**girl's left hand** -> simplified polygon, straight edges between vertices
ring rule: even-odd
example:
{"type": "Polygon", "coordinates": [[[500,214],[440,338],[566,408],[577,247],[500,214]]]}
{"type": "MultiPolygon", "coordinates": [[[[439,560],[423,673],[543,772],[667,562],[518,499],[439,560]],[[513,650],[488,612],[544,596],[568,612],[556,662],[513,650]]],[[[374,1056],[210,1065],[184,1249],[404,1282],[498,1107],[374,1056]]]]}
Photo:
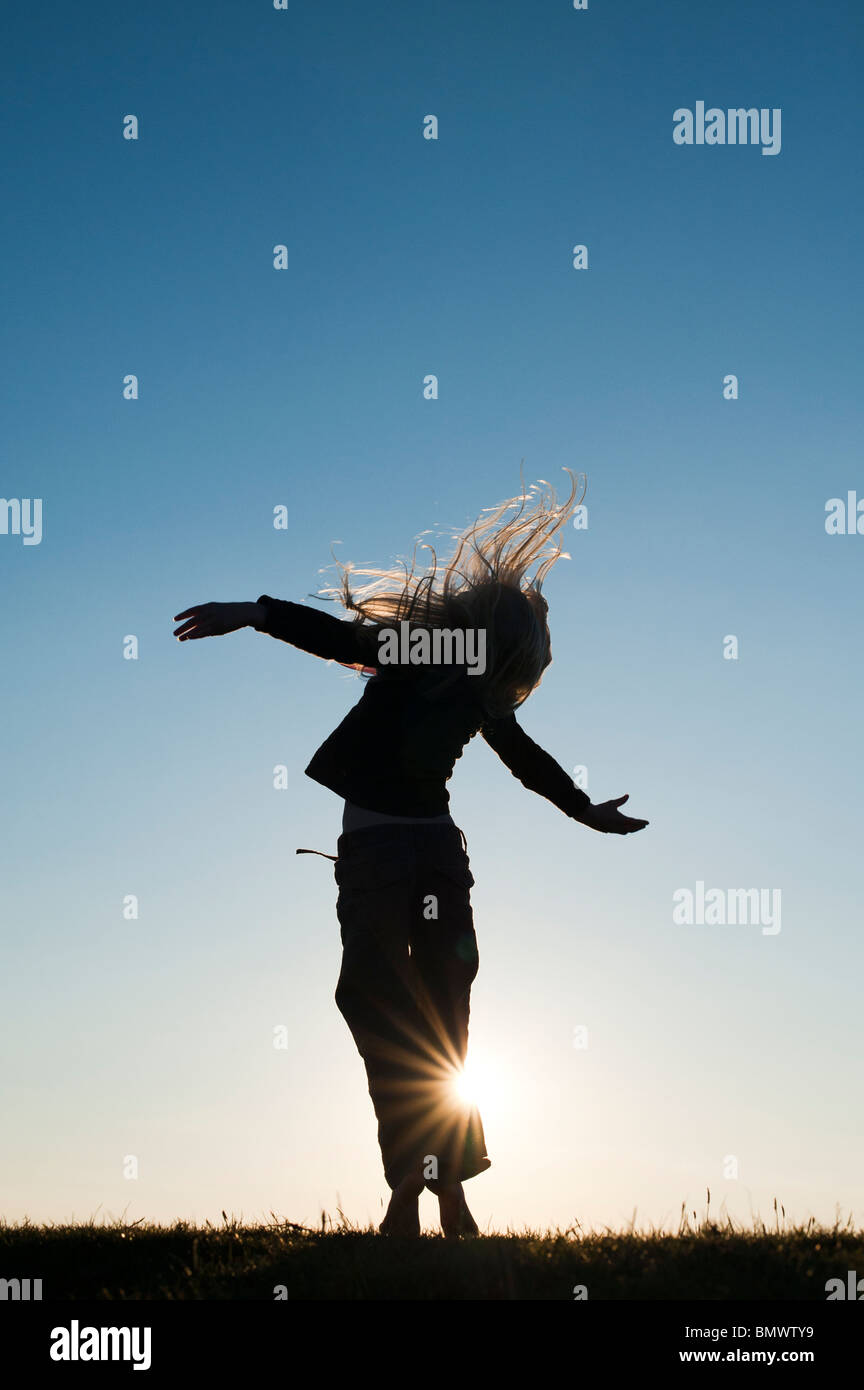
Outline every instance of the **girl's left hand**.
{"type": "Polygon", "coordinates": [[[210,602],[187,609],[174,617],[175,622],[183,620],[182,625],[173,632],[180,641],[196,639],[217,635],[225,635],[251,624],[258,609],[258,605],[244,602],[210,602]]]}

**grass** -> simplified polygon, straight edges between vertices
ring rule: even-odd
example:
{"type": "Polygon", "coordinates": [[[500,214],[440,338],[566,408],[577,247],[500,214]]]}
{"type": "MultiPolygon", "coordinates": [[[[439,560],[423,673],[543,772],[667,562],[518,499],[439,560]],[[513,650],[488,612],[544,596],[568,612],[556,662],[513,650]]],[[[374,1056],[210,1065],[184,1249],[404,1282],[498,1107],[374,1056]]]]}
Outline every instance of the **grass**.
{"type": "Polygon", "coordinates": [[[825,1282],[855,1269],[864,1275],[864,1232],[837,1220],[833,1227],[789,1226],[776,1204],[773,1226],[757,1219],[749,1229],[684,1211],[677,1231],[627,1229],[585,1232],[579,1229],[493,1233],[455,1243],[430,1234],[414,1240],[395,1240],[351,1225],[341,1214],[338,1226],[323,1212],[320,1229],[313,1230],[273,1216],[271,1224],[243,1225],[223,1213],[223,1224],[161,1226],[119,1221],[70,1225],[0,1224],[0,1277],[42,1278],[44,1299],[274,1300],[276,1287],[283,1285],[290,1300],[574,1300],[574,1286],[585,1285],[589,1300],[825,1300],[825,1282]]]}

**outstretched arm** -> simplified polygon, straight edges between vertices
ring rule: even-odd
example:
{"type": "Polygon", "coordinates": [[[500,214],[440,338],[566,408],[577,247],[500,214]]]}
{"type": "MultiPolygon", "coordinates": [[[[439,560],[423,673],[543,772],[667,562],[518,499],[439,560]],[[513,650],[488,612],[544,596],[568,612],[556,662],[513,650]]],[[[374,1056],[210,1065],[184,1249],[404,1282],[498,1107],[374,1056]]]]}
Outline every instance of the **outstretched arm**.
{"type": "Polygon", "coordinates": [[[334,615],[299,604],[262,595],[255,603],[208,603],[190,608],[175,616],[175,621],[181,622],[174,635],[181,641],[229,633],[248,626],[296,646],[300,649],[325,659],[332,659],[347,665],[377,666],[377,638],[375,630],[368,625],[338,619],[334,615]]]}
{"type": "Polygon", "coordinates": [[[623,815],[618,809],[628,799],[628,795],[594,806],[585,792],[576,787],[564,768],[528,736],[518,723],[513,713],[501,719],[488,719],[481,727],[481,734],[515,776],[529,789],[547,798],[567,815],[602,833],[628,834],[644,828],[649,822],[623,815]]]}

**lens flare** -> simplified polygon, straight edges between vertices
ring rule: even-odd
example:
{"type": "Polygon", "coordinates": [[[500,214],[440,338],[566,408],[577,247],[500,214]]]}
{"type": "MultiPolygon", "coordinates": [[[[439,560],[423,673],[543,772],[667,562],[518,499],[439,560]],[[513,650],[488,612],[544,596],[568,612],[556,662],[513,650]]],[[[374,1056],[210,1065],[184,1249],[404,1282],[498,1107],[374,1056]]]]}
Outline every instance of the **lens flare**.
{"type": "Polygon", "coordinates": [[[454,1078],[453,1087],[455,1094],[463,1104],[476,1106],[480,1108],[495,1102],[499,1099],[501,1090],[500,1080],[487,1062],[469,1058],[464,1067],[454,1078]]]}

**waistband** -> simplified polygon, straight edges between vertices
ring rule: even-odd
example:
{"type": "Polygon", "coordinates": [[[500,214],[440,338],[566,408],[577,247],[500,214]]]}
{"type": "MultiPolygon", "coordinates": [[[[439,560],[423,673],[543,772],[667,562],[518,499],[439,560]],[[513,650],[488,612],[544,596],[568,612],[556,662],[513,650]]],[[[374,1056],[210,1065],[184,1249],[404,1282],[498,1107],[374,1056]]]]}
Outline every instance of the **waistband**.
{"type": "Polygon", "coordinates": [[[459,846],[467,854],[467,842],[464,832],[453,823],[434,824],[429,822],[414,824],[391,822],[386,824],[366,827],[341,834],[337,841],[337,858],[343,858],[357,852],[392,845],[403,845],[428,846],[432,844],[459,846]]]}

